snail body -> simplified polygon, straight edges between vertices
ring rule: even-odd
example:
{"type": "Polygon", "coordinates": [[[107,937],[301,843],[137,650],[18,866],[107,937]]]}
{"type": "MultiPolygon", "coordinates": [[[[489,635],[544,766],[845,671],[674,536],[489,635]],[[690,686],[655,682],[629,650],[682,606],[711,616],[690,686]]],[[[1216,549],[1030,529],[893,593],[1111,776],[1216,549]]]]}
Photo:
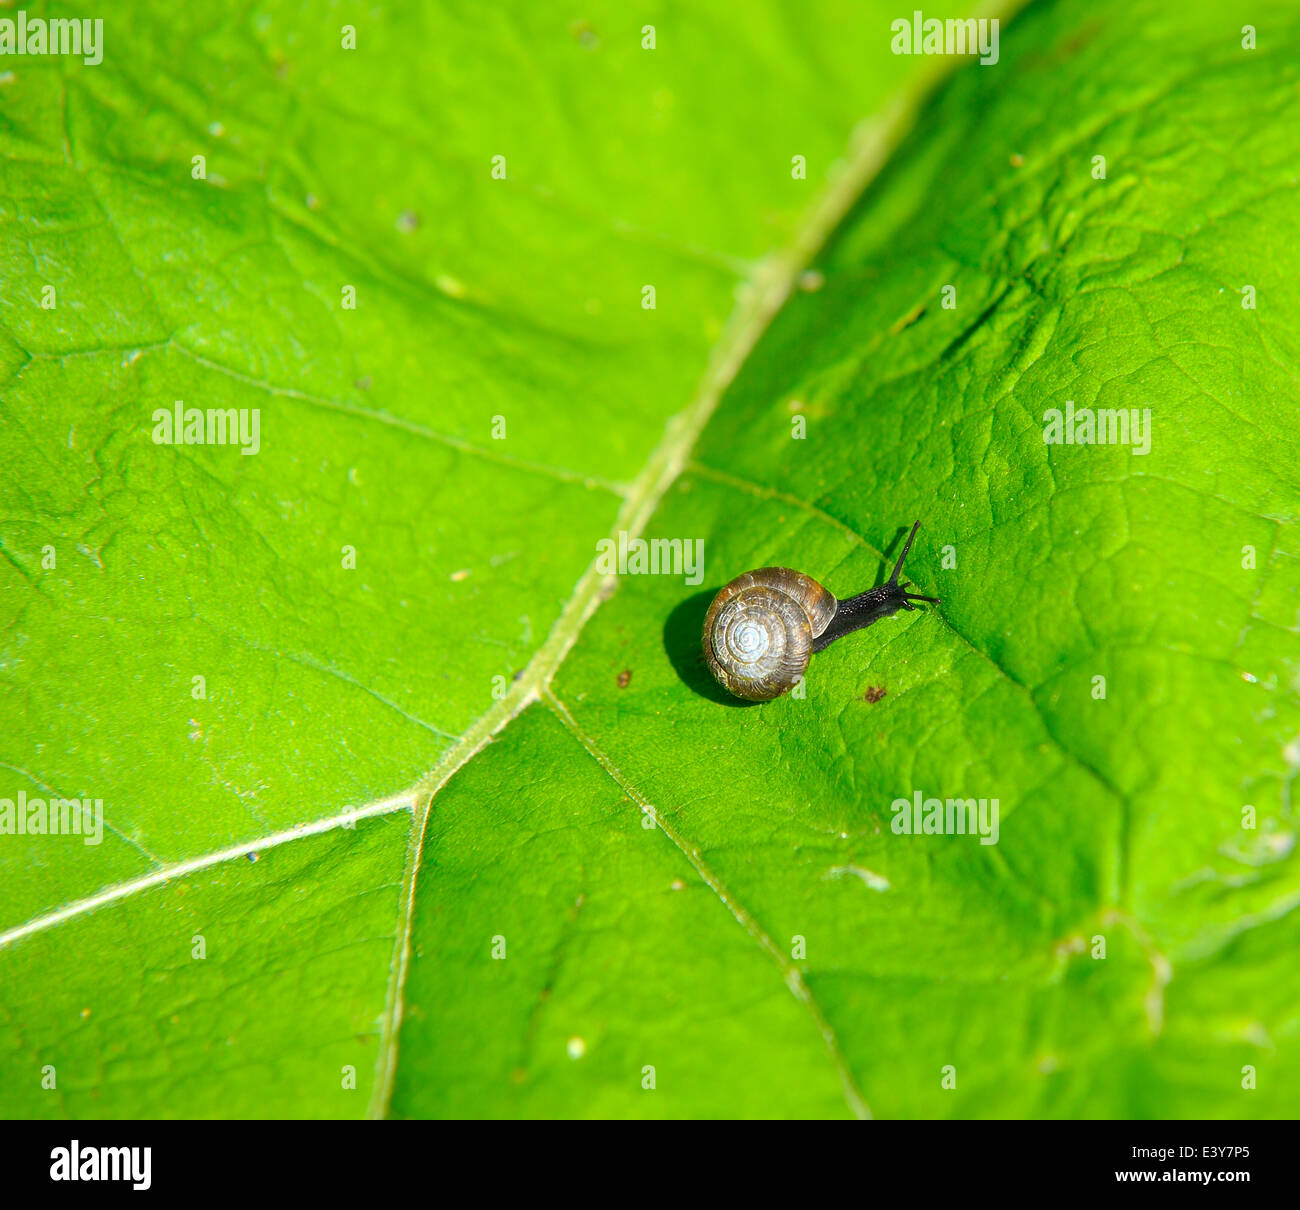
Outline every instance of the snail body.
{"type": "Polygon", "coordinates": [[[885,584],[841,601],[810,576],[785,567],[766,567],[743,573],[724,586],[712,601],[704,622],[702,644],[706,662],[718,683],[735,696],[753,701],[767,701],[784,694],[801,680],[813,655],[843,635],[870,625],[902,609],[913,610],[912,600],[939,603],[937,598],[909,593],[899,582],[899,575],[920,523],[916,521],[890,578],[885,584]]]}

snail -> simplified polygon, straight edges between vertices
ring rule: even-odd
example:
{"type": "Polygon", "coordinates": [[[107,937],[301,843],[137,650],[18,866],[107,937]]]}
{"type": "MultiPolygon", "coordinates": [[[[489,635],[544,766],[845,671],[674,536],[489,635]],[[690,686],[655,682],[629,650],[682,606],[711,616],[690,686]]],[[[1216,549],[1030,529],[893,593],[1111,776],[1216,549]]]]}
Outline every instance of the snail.
{"type": "Polygon", "coordinates": [[[900,573],[920,524],[919,519],[913,526],[888,582],[840,601],[812,577],[789,568],[767,567],[743,573],[724,586],[711,603],[703,627],[703,650],[710,670],[720,685],[735,696],[754,701],[771,701],[801,681],[813,653],[819,652],[836,639],[904,609],[913,610],[912,600],[939,603],[939,598],[910,593],[899,582],[900,573]]]}

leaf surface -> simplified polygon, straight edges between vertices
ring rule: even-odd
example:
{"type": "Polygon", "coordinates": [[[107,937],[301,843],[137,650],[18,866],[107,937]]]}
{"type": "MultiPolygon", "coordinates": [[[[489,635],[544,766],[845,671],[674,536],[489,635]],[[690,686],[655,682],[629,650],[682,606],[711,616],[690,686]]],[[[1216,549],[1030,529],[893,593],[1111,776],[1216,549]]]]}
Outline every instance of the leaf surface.
{"type": "Polygon", "coordinates": [[[890,55],[888,9],[774,4],[630,17],[612,4],[571,25],[548,6],[471,18],[410,5],[359,26],[357,52],[339,50],[339,19],[266,4],[233,27],[201,12],[135,24],[132,49],[91,70],[23,61],[0,119],[4,479],[0,483],[0,758],[11,793],[103,797],[106,839],[0,837],[0,1110],[10,1115],[1273,1116],[1294,1113],[1298,1073],[1293,784],[1300,759],[1297,599],[1297,25],[1287,8],[1267,5],[1254,52],[1223,5],[1047,4],[1005,26],[997,67],[963,66],[879,175],[927,80],[952,63],[890,55]],[[713,589],[749,566],[794,565],[843,597],[879,581],[913,518],[924,522],[907,574],[944,601],[842,640],[813,660],[805,697],[745,708],[721,699],[698,660],[699,621],[713,589]],[[705,577],[600,577],[591,565],[597,538],[619,532],[704,540],[705,577]],[[261,450],[153,444],[151,413],[174,402],[261,410],[261,450]],[[998,799],[1000,838],[894,835],[891,803],[914,794],[998,799]],[[1151,448],[1044,445],[1044,413],[1077,407],[1151,408],[1151,448]]]}

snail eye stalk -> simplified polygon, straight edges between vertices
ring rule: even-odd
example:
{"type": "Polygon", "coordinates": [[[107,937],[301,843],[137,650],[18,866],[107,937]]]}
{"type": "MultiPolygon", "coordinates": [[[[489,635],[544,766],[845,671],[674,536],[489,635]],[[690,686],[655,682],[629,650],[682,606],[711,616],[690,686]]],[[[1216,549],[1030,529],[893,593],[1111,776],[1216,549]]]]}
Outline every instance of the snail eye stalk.
{"type": "Polygon", "coordinates": [[[884,584],[853,597],[838,601],[838,606],[834,617],[823,633],[814,641],[813,652],[819,652],[840,637],[866,627],[901,610],[913,611],[916,607],[910,602],[921,601],[933,604],[941,603],[939,598],[909,592],[898,581],[920,524],[919,520],[914,523],[889,579],[884,584]]]}

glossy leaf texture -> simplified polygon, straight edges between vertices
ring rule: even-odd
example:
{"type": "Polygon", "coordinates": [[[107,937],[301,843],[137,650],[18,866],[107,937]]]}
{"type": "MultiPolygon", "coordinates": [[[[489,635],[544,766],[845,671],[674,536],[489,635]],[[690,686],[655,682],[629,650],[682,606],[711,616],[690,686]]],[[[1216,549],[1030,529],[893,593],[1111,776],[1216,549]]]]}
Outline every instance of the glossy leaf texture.
{"type": "Polygon", "coordinates": [[[0,117],[0,433],[0,769],[6,794],[103,798],[105,839],[0,835],[0,1113],[23,1116],[590,1116],[1247,1117],[1295,1115],[1300,1069],[1294,783],[1300,764],[1300,634],[1295,519],[1300,502],[1298,21],[1286,5],[1107,3],[1005,11],[997,64],[892,54],[886,5],[592,6],[580,22],[546,3],[462,14],[413,3],[358,17],[348,5],[138,17],[99,67],[19,60],[0,117]],[[881,581],[916,517],[907,577],[944,602],[890,618],[815,655],[802,696],[746,707],[719,694],[699,658],[699,622],[716,587],[752,566],[795,566],[843,597],[881,581]],[[152,415],[174,404],[260,410],[260,448],[154,444],[152,415]],[[703,575],[601,575],[596,542],[617,534],[703,542],[703,575]],[[896,833],[896,801],[996,799],[997,838],[896,833]],[[1150,443],[1046,444],[1052,410],[1137,409],[1150,443]]]}

